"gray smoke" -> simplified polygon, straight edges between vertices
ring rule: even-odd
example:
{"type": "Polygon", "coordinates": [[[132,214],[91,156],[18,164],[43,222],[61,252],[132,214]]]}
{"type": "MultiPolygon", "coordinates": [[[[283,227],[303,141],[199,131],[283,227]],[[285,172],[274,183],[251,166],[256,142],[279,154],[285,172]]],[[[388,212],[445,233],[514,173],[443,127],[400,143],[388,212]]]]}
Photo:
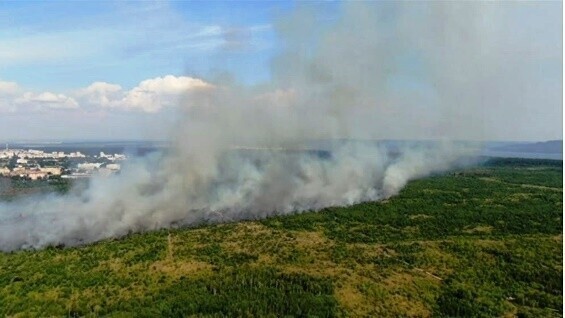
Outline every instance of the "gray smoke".
{"type": "Polygon", "coordinates": [[[467,3],[432,3],[372,4],[346,3],[335,19],[324,20],[313,7],[300,8],[291,16],[280,20],[276,27],[285,44],[284,51],[272,61],[272,82],[252,88],[230,83],[215,83],[213,88],[187,94],[180,104],[177,124],[171,131],[171,149],[162,154],[155,154],[129,162],[120,175],[92,179],[87,190],[75,191],[63,196],[49,195],[0,204],[0,249],[6,251],[62,244],[71,246],[141,231],[206,222],[223,222],[264,217],[387,198],[398,193],[410,180],[452,168],[473,152],[470,148],[448,141],[453,137],[460,138],[482,122],[471,109],[483,108],[482,90],[489,87],[488,76],[482,71],[498,74],[490,59],[475,56],[491,42],[477,44],[489,27],[475,21],[485,17],[483,7],[467,3]],[[358,140],[393,139],[417,139],[422,136],[442,140],[434,143],[397,143],[393,152],[386,144],[358,140]]]}

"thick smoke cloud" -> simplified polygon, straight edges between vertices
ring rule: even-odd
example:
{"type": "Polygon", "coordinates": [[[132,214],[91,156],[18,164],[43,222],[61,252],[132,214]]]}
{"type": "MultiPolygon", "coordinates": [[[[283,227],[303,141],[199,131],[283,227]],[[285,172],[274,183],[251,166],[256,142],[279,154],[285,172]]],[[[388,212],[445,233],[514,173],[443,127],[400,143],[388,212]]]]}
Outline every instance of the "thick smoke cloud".
{"type": "Polygon", "coordinates": [[[187,94],[181,104],[177,124],[170,132],[171,148],[167,152],[133,160],[116,176],[92,179],[88,188],[62,196],[51,195],[0,204],[0,249],[5,251],[61,244],[76,245],[135,232],[175,226],[262,218],[267,216],[382,199],[395,195],[410,180],[452,168],[472,153],[467,148],[448,140],[463,136],[478,123],[474,110],[483,106],[479,98],[489,82],[484,70],[502,76],[501,72],[480,54],[485,47],[476,43],[487,29],[474,20],[478,17],[485,17],[481,6],[447,2],[419,4],[345,4],[336,20],[323,20],[312,7],[300,9],[291,16],[280,20],[277,27],[285,44],[283,52],[273,60],[273,82],[251,88],[231,83],[214,83],[214,88],[187,94]],[[393,149],[384,143],[362,142],[358,140],[415,138],[419,136],[432,136],[442,141],[431,143],[397,143],[393,149]],[[471,114],[463,121],[458,114],[467,106],[471,114]]]}
{"type": "Polygon", "coordinates": [[[129,233],[173,226],[192,225],[204,222],[221,222],[260,218],[275,214],[285,214],[295,211],[314,210],[333,205],[347,205],[370,200],[379,200],[395,194],[411,179],[446,169],[459,158],[460,152],[450,153],[437,148],[417,150],[411,149],[399,158],[391,159],[385,149],[373,146],[340,146],[328,159],[316,153],[253,150],[237,150],[209,153],[194,153],[190,151],[162,157],[156,155],[132,163],[126,167],[121,175],[94,179],[86,191],[77,191],[64,196],[53,195],[0,205],[0,248],[6,251],[23,248],[36,248],[61,244],[71,246],[124,235],[129,233]]]}

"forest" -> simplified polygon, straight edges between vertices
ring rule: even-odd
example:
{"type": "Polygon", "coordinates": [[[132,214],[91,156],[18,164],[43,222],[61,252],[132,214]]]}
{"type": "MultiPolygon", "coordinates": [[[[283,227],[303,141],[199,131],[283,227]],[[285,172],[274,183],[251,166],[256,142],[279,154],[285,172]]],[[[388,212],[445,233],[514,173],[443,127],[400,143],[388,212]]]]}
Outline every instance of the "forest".
{"type": "MultiPolygon", "coordinates": [[[[235,223],[213,224],[135,234],[78,247],[50,247],[46,249],[0,253],[0,316],[141,317],[458,317],[560,317],[563,303],[562,215],[563,207],[562,160],[491,159],[481,165],[412,181],[398,195],[387,200],[235,223]]],[[[69,184],[56,181],[42,183],[39,190],[28,181],[12,180],[11,191],[0,192],[0,200],[9,200],[22,193],[42,191],[68,191],[69,184]]]]}

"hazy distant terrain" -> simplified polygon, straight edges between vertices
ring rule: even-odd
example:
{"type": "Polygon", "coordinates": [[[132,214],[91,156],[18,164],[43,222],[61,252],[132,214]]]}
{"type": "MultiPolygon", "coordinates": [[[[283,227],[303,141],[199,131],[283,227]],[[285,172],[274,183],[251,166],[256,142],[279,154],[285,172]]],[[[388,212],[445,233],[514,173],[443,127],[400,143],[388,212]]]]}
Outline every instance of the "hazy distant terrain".
{"type": "Polygon", "coordinates": [[[559,160],[563,158],[563,140],[551,140],[553,141],[535,142],[498,142],[486,143],[485,148],[483,151],[483,155],[487,156],[500,157],[527,158],[548,159],[554,159],[559,160]]]}
{"type": "Polygon", "coordinates": [[[141,156],[153,151],[157,151],[168,147],[168,142],[158,141],[125,141],[66,141],[62,142],[56,141],[46,141],[42,142],[34,141],[28,141],[6,142],[0,144],[0,147],[8,146],[13,149],[31,149],[42,150],[46,152],[60,151],[65,152],[73,152],[77,151],[89,155],[96,155],[101,152],[110,153],[126,153],[132,155],[141,156]]]}
{"type": "MultiPolygon", "coordinates": [[[[47,152],[56,151],[78,151],[88,154],[97,154],[102,151],[108,153],[128,153],[136,155],[144,155],[149,152],[162,150],[170,148],[170,143],[163,141],[129,141],[75,141],[53,142],[35,142],[31,141],[5,142],[0,144],[0,146],[8,145],[12,148],[39,149],[47,152]]],[[[542,157],[539,159],[561,159],[563,151],[563,140],[550,140],[552,141],[529,142],[484,142],[484,154],[496,157],[504,157],[505,153],[509,157],[521,157],[528,158],[535,154],[542,157]],[[556,156],[560,156],[560,158],[552,158],[556,156]],[[547,158],[543,158],[544,154],[547,158]]],[[[406,144],[432,144],[436,141],[385,140],[368,140],[356,142],[371,145],[382,144],[391,149],[406,144]]],[[[310,141],[295,145],[295,149],[306,149],[318,151],[330,151],[335,143],[335,141],[327,140],[318,140],[314,141],[310,141]]],[[[244,147],[246,145],[234,145],[234,149],[240,146],[244,147]]]]}
{"type": "Polygon", "coordinates": [[[494,150],[512,152],[520,152],[545,153],[563,153],[563,140],[553,140],[551,141],[540,142],[526,143],[514,143],[506,145],[491,148],[494,150]]]}

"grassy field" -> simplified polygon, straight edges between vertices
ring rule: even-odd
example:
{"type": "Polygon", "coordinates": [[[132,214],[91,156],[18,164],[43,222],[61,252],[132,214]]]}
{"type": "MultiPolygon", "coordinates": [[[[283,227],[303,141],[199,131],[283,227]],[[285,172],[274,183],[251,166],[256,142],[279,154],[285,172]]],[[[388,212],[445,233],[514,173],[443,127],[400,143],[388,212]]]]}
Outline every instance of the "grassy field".
{"type": "Polygon", "coordinates": [[[0,316],[43,316],[178,317],[192,316],[223,317],[348,317],[560,317],[563,303],[562,214],[562,162],[527,160],[497,160],[479,167],[413,181],[397,196],[383,202],[373,202],[263,220],[144,233],[76,248],[56,248],[0,254],[0,316]]]}

